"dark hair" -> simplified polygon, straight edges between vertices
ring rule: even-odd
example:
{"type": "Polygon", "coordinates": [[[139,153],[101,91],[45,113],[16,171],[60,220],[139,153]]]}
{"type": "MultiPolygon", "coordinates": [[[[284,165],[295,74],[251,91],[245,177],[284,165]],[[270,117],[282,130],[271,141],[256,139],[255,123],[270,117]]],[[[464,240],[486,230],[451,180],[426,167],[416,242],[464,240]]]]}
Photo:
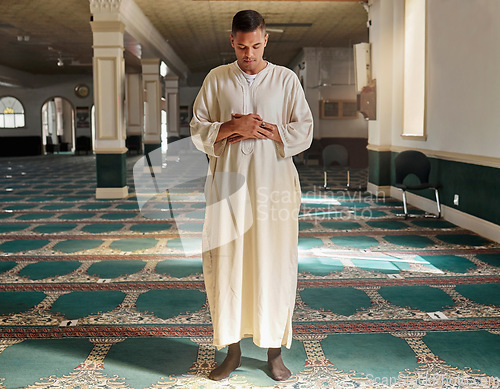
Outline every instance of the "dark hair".
{"type": "Polygon", "coordinates": [[[243,32],[252,32],[260,28],[265,32],[265,23],[264,19],[261,14],[256,11],[252,10],[242,10],[235,14],[233,18],[232,25],[232,31],[233,37],[238,31],[243,32]]]}

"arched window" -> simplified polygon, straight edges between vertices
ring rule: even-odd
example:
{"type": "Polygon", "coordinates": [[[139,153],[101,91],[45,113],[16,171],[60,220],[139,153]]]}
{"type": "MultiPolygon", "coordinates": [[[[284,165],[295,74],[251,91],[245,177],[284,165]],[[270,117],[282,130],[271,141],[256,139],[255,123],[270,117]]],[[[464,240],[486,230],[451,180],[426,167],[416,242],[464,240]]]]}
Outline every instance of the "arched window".
{"type": "Polygon", "coordinates": [[[0,98],[0,128],[16,128],[25,126],[25,122],[24,109],[20,101],[15,98],[10,96],[0,98]]]}

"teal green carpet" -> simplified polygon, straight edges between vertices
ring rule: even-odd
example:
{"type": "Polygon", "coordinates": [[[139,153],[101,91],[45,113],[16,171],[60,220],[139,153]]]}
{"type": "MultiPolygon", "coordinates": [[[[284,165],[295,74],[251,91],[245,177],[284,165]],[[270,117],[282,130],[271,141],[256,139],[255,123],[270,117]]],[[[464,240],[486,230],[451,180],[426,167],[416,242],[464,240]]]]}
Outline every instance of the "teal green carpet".
{"type": "MultiPolygon", "coordinates": [[[[201,245],[204,211],[203,180],[188,162],[182,172],[185,183],[167,193],[156,190],[149,176],[134,177],[131,170],[141,156],[127,157],[127,183],[130,195],[123,200],[95,199],[95,157],[66,155],[22,158],[0,158],[0,388],[256,388],[260,387],[309,388],[499,388],[500,362],[500,245],[460,228],[444,220],[398,218],[402,204],[395,199],[377,198],[365,192],[320,191],[323,173],[316,167],[299,167],[303,197],[299,220],[299,255],[296,303],[293,319],[293,341],[290,349],[282,348],[283,360],[293,374],[288,381],[278,383],[271,378],[266,361],[266,350],[256,346],[249,337],[242,340],[242,365],[227,379],[217,383],[207,379],[208,372],[223,361],[228,349],[216,350],[212,345],[212,329],[202,273],[201,245]]],[[[355,188],[366,185],[366,169],[353,170],[351,179],[355,188]]],[[[332,186],[340,186],[346,177],[340,174],[329,176],[332,186]]]]}

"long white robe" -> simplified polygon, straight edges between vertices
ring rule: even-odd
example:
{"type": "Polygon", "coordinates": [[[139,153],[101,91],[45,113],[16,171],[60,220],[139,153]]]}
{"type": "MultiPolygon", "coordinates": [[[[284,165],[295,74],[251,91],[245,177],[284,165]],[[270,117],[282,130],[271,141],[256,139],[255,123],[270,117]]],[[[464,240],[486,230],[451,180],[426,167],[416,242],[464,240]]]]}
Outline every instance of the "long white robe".
{"type": "Polygon", "coordinates": [[[214,68],[206,78],[194,104],[191,134],[196,147],[209,155],[209,170],[205,187],[207,204],[203,236],[203,272],[214,331],[214,344],[218,349],[247,337],[253,337],[254,344],[264,348],[285,346],[290,349],[292,338],[292,318],[296,292],[298,260],[298,216],[301,194],[298,174],[291,157],[307,149],[311,145],[313,130],[313,119],[302,88],[295,73],[284,67],[269,63],[257,76],[250,87],[242,72],[235,62],[214,68]],[[231,145],[225,140],[215,142],[221,124],[231,119],[231,114],[250,114],[259,114],[265,122],[276,124],[283,142],[249,139],[231,145]]]}

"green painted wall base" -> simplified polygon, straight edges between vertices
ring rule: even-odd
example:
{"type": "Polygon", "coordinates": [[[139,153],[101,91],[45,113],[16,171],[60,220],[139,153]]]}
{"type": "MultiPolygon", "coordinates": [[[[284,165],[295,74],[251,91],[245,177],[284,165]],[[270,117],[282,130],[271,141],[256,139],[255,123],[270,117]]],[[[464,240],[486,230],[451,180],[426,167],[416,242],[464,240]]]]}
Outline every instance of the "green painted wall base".
{"type": "Polygon", "coordinates": [[[377,186],[387,186],[391,185],[391,152],[389,151],[379,152],[370,150],[368,151],[369,167],[369,182],[377,186]]]}
{"type": "MultiPolygon", "coordinates": [[[[431,169],[430,182],[439,184],[440,199],[442,204],[493,223],[500,225],[500,207],[498,207],[498,193],[500,193],[500,169],[498,168],[478,165],[435,158],[429,158],[431,163],[431,169]],[[454,194],[459,194],[459,207],[453,204],[454,194]]],[[[394,152],[380,152],[369,150],[369,182],[378,186],[395,185],[394,160],[398,153],[394,152]]],[[[412,193],[435,201],[434,192],[429,190],[412,191],[412,193]]],[[[411,180],[412,176],[406,179],[411,180]]],[[[412,180],[417,180],[415,176],[412,180]]]]}

